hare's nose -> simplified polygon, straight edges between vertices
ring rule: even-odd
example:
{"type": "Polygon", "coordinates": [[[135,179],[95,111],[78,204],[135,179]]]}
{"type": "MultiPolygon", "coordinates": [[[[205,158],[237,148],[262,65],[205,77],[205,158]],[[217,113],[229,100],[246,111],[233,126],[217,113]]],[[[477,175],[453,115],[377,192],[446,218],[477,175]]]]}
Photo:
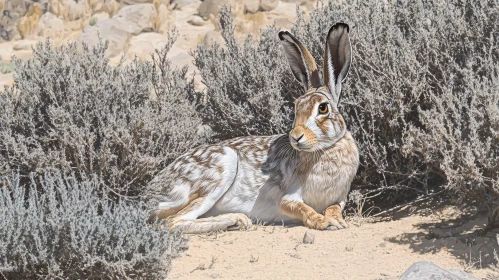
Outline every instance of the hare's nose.
{"type": "Polygon", "coordinates": [[[301,138],[302,139],[304,135],[305,134],[302,134],[296,138],[294,137],[296,136],[291,136],[294,141],[299,142],[301,138]]]}

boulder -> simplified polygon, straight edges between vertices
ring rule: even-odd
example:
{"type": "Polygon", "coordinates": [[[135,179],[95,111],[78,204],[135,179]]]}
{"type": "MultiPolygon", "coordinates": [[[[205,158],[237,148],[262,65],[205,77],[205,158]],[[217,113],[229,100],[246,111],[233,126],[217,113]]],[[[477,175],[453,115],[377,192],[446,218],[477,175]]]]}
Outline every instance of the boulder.
{"type": "Polygon", "coordinates": [[[446,270],[439,267],[431,262],[422,261],[415,263],[408,268],[403,274],[399,280],[409,280],[430,279],[453,280],[479,280],[476,278],[470,274],[461,271],[455,270],[446,270]]]}
{"type": "Polygon", "coordinates": [[[154,33],[146,33],[140,34],[132,38],[131,38],[128,49],[128,53],[132,58],[136,55],[139,59],[150,59],[151,57],[150,55],[157,49],[161,49],[166,45],[168,40],[167,36],[158,33],[154,33]]]}
{"type": "Polygon", "coordinates": [[[199,15],[205,19],[209,19],[211,14],[216,17],[219,13],[220,8],[224,5],[230,8],[231,14],[234,16],[240,15],[244,13],[245,6],[243,0],[204,0],[199,7],[199,15]]]}
{"type": "Polygon", "coordinates": [[[245,12],[251,13],[255,13],[258,12],[260,5],[260,0],[246,0],[244,1],[245,7],[245,12]]]}
{"type": "Polygon", "coordinates": [[[21,14],[20,14],[16,12],[11,12],[6,16],[0,16],[0,23],[3,27],[4,28],[0,28],[0,42],[5,41],[10,41],[14,39],[16,37],[20,37],[20,35],[17,26],[19,19],[21,18],[21,14]]]}
{"type": "Polygon", "coordinates": [[[47,12],[40,17],[38,24],[35,31],[36,35],[44,37],[57,38],[63,36],[65,30],[64,23],[62,19],[55,16],[54,14],[47,12]]]}
{"type": "Polygon", "coordinates": [[[26,14],[21,18],[19,20],[17,26],[17,28],[22,37],[22,38],[26,38],[32,34],[37,26],[39,20],[42,14],[42,10],[40,6],[36,5],[31,5],[26,14]]]}
{"type": "Polygon", "coordinates": [[[178,9],[182,9],[183,7],[188,5],[195,4],[199,5],[203,2],[199,0],[175,0],[171,2],[177,4],[176,8],[178,9]]]}
{"type": "Polygon", "coordinates": [[[313,2],[313,0],[281,0],[282,2],[291,3],[299,3],[301,5],[306,4],[308,2],[313,2]]]}
{"type": "Polygon", "coordinates": [[[153,3],[153,0],[124,0],[123,3],[127,5],[143,4],[146,3],[153,3]]]}
{"type": "Polygon", "coordinates": [[[99,37],[102,41],[109,40],[109,46],[106,52],[105,57],[112,57],[120,54],[127,44],[130,37],[130,33],[122,29],[122,22],[112,18],[99,21],[93,26],[87,26],[83,31],[77,41],[79,43],[84,42],[90,46],[96,46],[99,42],[99,37]]]}
{"type": "Polygon", "coordinates": [[[157,15],[154,20],[154,26],[153,30],[158,33],[165,34],[167,34],[173,26],[174,24],[175,18],[175,14],[164,4],[160,4],[157,10],[158,11],[157,15]]]}
{"type": "Polygon", "coordinates": [[[210,22],[206,21],[202,18],[196,15],[193,15],[188,21],[189,24],[196,26],[203,26],[209,23],[210,22]]]}
{"type": "Polygon", "coordinates": [[[134,5],[126,6],[119,11],[113,18],[115,21],[119,22],[121,29],[125,31],[134,35],[137,35],[145,31],[152,31],[154,27],[155,18],[157,17],[157,12],[153,4],[136,4],[134,5]]]}
{"type": "Polygon", "coordinates": [[[13,48],[14,51],[27,50],[31,50],[33,46],[34,48],[38,42],[39,41],[33,40],[19,40],[21,41],[16,42],[13,48]]]}
{"type": "Polygon", "coordinates": [[[106,1],[100,0],[87,0],[89,4],[92,15],[94,15],[98,13],[106,13],[112,16],[121,8],[121,5],[115,0],[104,0],[106,1]]]}
{"type": "Polygon", "coordinates": [[[72,21],[83,19],[90,17],[91,11],[90,6],[88,1],[63,0],[52,0],[50,6],[49,11],[53,14],[58,17],[62,17],[63,20],[72,21]]]}
{"type": "Polygon", "coordinates": [[[262,11],[269,11],[273,10],[278,6],[279,2],[279,0],[260,0],[260,5],[259,9],[262,11]]]}
{"type": "Polygon", "coordinates": [[[92,18],[94,18],[97,24],[98,21],[106,20],[104,19],[109,19],[110,17],[108,13],[104,12],[99,12],[101,13],[97,13],[93,15],[92,14],[92,18]]]}

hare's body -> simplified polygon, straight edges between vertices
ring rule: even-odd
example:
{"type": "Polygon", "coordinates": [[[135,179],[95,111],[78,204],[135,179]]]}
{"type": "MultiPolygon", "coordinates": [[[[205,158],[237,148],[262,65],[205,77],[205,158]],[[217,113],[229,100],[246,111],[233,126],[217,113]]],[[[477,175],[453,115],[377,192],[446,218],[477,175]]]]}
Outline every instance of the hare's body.
{"type": "Polygon", "coordinates": [[[307,49],[286,31],[279,34],[294,76],[303,83],[306,93],[295,101],[295,116],[293,128],[288,135],[240,137],[212,145],[200,146],[179,157],[150,182],[150,187],[160,201],[153,217],[161,219],[168,218],[170,228],[181,228],[190,234],[232,228],[246,228],[252,223],[251,219],[266,222],[301,222],[309,228],[322,229],[339,229],[348,227],[340,215],[359,164],[358,150],[337,107],[341,85],[350,65],[351,57],[347,24],[337,24],[330,29],[326,41],[324,74],[325,86],[321,83],[315,63],[307,49]]]}
{"type": "Polygon", "coordinates": [[[358,165],[358,152],[354,142],[348,132],[344,137],[328,150],[319,154],[309,153],[298,153],[290,146],[288,135],[240,137],[216,144],[197,147],[175,160],[155,181],[157,186],[163,186],[163,193],[167,194],[159,205],[160,210],[174,210],[167,214],[183,220],[200,217],[212,217],[232,213],[242,213],[253,219],[265,222],[299,222],[301,221],[284,213],[280,208],[281,199],[293,189],[300,190],[303,202],[320,214],[329,206],[345,201],[358,165]],[[191,202],[201,197],[205,197],[196,209],[177,215],[179,211],[191,202]],[[248,141],[256,145],[247,145],[248,141]]]}

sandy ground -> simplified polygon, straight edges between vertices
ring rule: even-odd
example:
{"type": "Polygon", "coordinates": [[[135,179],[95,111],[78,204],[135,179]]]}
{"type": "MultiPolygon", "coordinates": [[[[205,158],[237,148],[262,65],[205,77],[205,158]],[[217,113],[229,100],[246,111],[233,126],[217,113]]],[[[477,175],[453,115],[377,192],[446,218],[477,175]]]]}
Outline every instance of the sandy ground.
{"type": "Polygon", "coordinates": [[[223,232],[201,235],[191,235],[190,240],[190,247],[181,258],[175,260],[168,279],[388,279],[398,279],[409,266],[418,261],[430,261],[445,269],[454,269],[465,270],[481,279],[499,279],[499,274],[491,268],[495,262],[492,256],[493,249],[499,250],[499,231],[491,232],[482,237],[477,237],[473,230],[483,226],[486,221],[485,215],[479,215],[466,220],[456,214],[456,208],[448,208],[438,212],[404,214],[402,218],[391,217],[389,221],[378,221],[355,226],[352,220],[350,228],[345,230],[324,232],[312,230],[315,235],[315,244],[303,244],[302,240],[307,229],[301,226],[292,227],[272,226],[255,226],[251,231],[223,232]]]}

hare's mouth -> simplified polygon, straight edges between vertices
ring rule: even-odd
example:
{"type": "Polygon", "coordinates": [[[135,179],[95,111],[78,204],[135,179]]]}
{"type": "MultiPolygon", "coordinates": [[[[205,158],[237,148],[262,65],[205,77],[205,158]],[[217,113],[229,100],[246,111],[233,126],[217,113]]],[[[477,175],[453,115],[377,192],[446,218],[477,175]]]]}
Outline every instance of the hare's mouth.
{"type": "Polygon", "coordinates": [[[313,151],[313,149],[314,147],[304,142],[291,142],[291,145],[294,149],[298,151],[309,152],[313,151]]]}

